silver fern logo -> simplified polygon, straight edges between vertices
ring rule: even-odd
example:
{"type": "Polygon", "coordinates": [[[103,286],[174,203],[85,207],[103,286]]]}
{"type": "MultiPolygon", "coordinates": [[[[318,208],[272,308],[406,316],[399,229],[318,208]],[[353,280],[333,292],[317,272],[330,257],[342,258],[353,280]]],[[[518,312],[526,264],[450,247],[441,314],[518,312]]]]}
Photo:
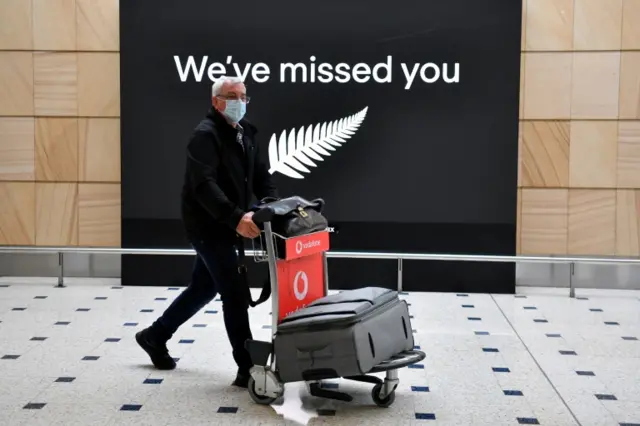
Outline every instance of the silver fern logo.
{"type": "Polygon", "coordinates": [[[297,132],[295,128],[288,131],[284,130],[278,138],[275,133],[271,137],[268,148],[268,152],[270,168],[268,173],[272,174],[278,172],[286,176],[297,179],[305,179],[303,174],[312,172],[308,167],[317,167],[316,161],[324,161],[323,157],[327,157],[354,135],[366,117],[368,106],[362,110],[350,116],[330,122],[325,122],[300,128],[297,132]]]}

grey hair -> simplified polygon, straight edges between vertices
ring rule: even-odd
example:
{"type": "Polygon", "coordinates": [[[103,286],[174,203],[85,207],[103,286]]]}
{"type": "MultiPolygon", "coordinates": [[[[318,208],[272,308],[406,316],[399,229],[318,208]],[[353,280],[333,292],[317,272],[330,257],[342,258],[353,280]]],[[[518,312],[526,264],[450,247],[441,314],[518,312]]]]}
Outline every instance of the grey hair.
{"type": "Polygon", "coordinates": [[[243,79],[241,77],[233,76],[221,76],[213,83],[212,88],[212,97],[218,96],[221,92],[224,84],[228,83],[232,84],[243,83],[243,79]]]}

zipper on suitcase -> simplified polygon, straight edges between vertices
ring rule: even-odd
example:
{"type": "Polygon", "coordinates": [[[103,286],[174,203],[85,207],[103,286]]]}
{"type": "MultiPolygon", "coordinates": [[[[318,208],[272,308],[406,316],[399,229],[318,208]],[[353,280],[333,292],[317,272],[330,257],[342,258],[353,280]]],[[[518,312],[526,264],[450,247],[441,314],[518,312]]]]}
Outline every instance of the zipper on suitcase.
{"type": "MultiPolygon", "coordinates": [[[[314,308],[322,306],[337,306],[352,303],[367,303],[371,305],[370,309],[378,309],[381,307],[398,299],[397,294],[396,297],[390,298],[379,304],[375,304],[375,303],[368,299],[359,299],[340,301],[341,302],[328,303],[310,304],[304,308],[314,308]]],[[[314,313],[316,314],[302,315],[297,318],[290,320],[292,322],[307,318],[311,318],[321,316],[324,314],[322,313],[314,313]]],[[[350,312],[332,312],[331,315],[348,315],[350,312]]],[[[289,318],[285,318],[283,323],[286,323],[289,318]]],[[[351,316],[356,316],[359,314],[355,313],[355,314],[351,316]]],[[[299,311],[295,312],[298,313],[299,311]]]]}
{"type": "MultiPolygon", "coordinates": [[[[313,331],[322,331],[328,329],[340,329],[347,328],[355,323],[365,320],[375,315],[385,312],[394,306],[394,302],[398,301],[402,304],[403,300],[392,299],[372,309],[361,316],[355,315],[347,319],[336,320],[325,324],[319,324],[315,325],[309,324],[293,326],[284,330],[278,329],[277,334],[284,334],[296,332],[300,330],[313,331]]],[[[317,316],[321,318],[321,315],[317,316]]]]}

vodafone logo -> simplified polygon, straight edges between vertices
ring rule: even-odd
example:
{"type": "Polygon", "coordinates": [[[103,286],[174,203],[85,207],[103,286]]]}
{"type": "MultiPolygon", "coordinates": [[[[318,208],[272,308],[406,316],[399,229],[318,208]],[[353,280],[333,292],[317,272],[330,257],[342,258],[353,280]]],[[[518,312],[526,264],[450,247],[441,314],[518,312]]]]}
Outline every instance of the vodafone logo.
{"type": "Polygon", "coordinates": [[[307,275],[304,271],[298,271],[294,277],[293,286],[294,294],[297,300],[301,301],[305,299],[307,295],[309,287],[309,281],[307,275]],[[302,289],[300,289],[300,283],[302,280],[302,289]]]}
{"type": "Polygon", "coordinates": [[[303,243],[302,241],[297,241],[295,246],[296,254],[301,254],[304,249],[307,249],[315,247],[320,245],[322,243],[318,240],[311,240],[311,241],[303,243]]]}

